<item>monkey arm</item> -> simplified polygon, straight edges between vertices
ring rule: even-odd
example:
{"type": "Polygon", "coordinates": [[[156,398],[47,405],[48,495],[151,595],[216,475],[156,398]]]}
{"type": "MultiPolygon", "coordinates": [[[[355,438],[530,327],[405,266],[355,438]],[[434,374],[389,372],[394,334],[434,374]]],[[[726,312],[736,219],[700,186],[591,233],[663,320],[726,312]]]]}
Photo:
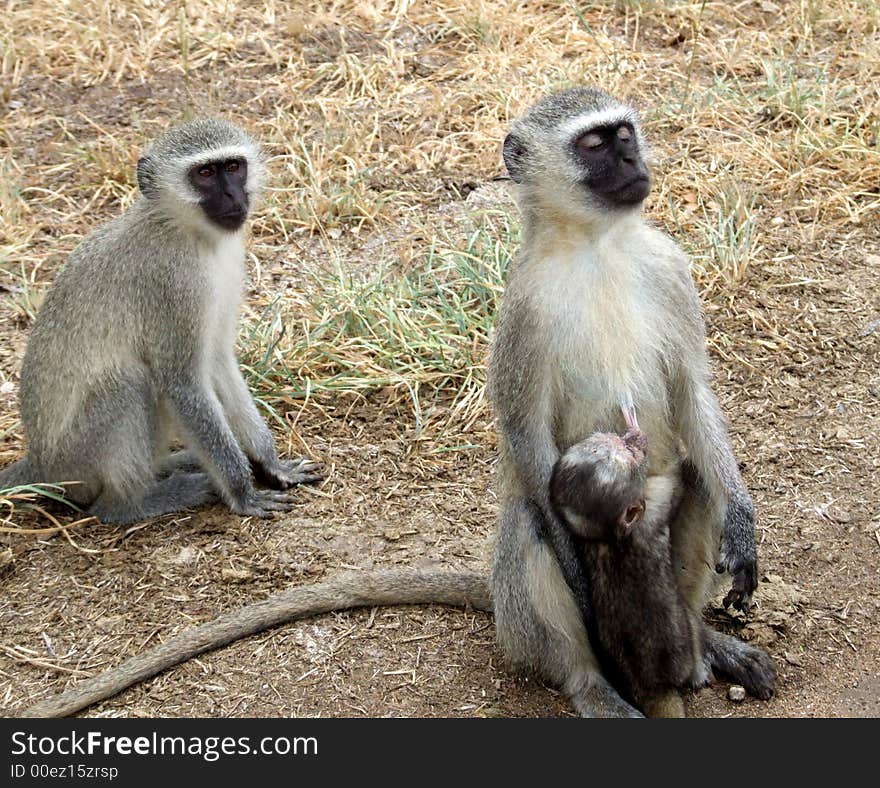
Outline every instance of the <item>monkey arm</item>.
{"type": "Polygon", "coordinates": [[[751,596],[757,584],[757,553],[755,539],[755,517],[753,505],[732,450],[725,419],[718,402],[708,383],[708,364],[705,360],[705,352],[701,346],[699,355],[690,356],[701,360],[697,368],[680,365],[674,385],[674,397],[679,433],[688,451],[688,460],[697,472],[706,493],[723,519],[719,561],[716,570],[730,572],[733,576],[733,587],[725,599],[725,604],[743,610],[748,608],[751,596]]]}
{"type": "Polygon", "coordinates": [[[520,493],[535,503],[543,510],[549,512],[549,485],[553,468],[560,455],[553,433],[553,403],[547,355],[542,345],[546,342],[539,329],[540,321],[525,299],[517,298],[512,284],[501,315],[490,359],[489,388],[498,426],[505,443],[505,464],[515,479],[504,479],[505,485],[514,482],[520,493]]]}
{"type": "Polygon", "coordinates": [[[206,458],[211,474],[220,485],[221,493],[228,504],[232,506],[245,500],[252,487],[250,467],[247,459],[240,447],[226,419],[219,401],[214,393],[204,389],[194,377],[188,378],[180,374],[164,387],[164,393],[170,402],[182,428],[199,453],[206,458]]]}
{"type": "Polygon", "coordinates": [[[518,493],[535,504],[547,515],[551,514],[549,487],[553,467],[560,456],[550,426],[549,409],[546,393],[539,390],[528,392],[507,386],[508,381],[496,379],[495,385],[506,402],[496,405],[498,426],[503,437],[506,471],[513,478],[505,479],[505,484],[511,485],[518,493]]]}
{"type": "Polygon", "coordinates": [[[287,489],[293,485],[319,481],[324,477],[317,471],[319,464],[307,458],[280,461],[276,452],[273,436],[265,420],[260,414],[240,370],[237,360],[230,351],[227,356],[217,363],[213,376],[214,387],[234,436],[250,462],[252,471],[258,482],[274,489],[287,489]]]}
{"type": "Polygon", "coordinates": [[[230,353],[218,363],[212,375],[216,392],[235,438],[248,458],[260,464],[270,466],[278,462],[272,435],[265,421],[257,409],[234,355],[230,353]]]}
{"type": "Polygon", "coordinates": [[[529,310],[517,308],[515,301],[502,318],[493,349],[490,376],[492,397],[499,429],[503,436],[505,473],[515,477],[504,479],[504,485],[514,485],[513,494],[518,494],[536,506],[539,514],[535,523],[537,535],[551,546],[564,577],[585,622],[590,620],[589,592],[587,580],[571,530],[557,518],[550,504],[550,481],[554,465],[560,456],[553,433],[553,404],[546,355],[541,349],[541,337],[537,330],[532,330],[529,310]]]}
{"type": "Polygon", "coordinates": [[[548,425],[542,424],[536,429],[521,423],[503,427],[511,460],[519,475],[519,480],[526,497],[537,507],[541,519],[536,524],[538,535],[549,543],[553,550],[567,584],[571,590],[585,623],[589,616],[589,601],[588,584],[571,529],[558,519],[550,504],[549,489],[553,466],[559,456],[548,425]]]}
{"type": "Polygon", "coordinates": [[[242,516],[273,517],[272,512],[290,510],[293,504],[287,493],[254,489],[249,462],[237,442],[227,422],[219,401],[213,392],[202,387],[195,378],[181,375],[163,389],[186,435],[203,458],[206,468],[214,479],[224,500],[232,511],[242,516]]]}

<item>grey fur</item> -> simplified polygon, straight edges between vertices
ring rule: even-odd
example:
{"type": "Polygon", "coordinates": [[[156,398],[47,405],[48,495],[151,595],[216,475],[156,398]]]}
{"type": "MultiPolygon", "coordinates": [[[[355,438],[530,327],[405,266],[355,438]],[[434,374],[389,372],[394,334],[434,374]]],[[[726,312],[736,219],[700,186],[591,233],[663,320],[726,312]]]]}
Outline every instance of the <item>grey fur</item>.
{"type": "Polygon", "coordinates": [[[96,229],[73,251],[46,298],[30,334],[21,374],[20,408],[29,450],[25,461],[0,472],[0,486],[20,481],[25,468],[30,482],[69,482],[68,495],[103,520],[123,523],[211,502],[219,496],[236,514],[262,516],[292,506],[288,494],[254,489],[251,469],[276,490],[319,478],[311,461],[279,462],[268,427],[258,412],[242,378],[234,354],[237,318],[244,276],[244,233],[221,230],[206,219],[186,175],[193,165],[235,154],[247,159],[249,205],[258,196],[265,171],[259,149],[243,130],[223,120],[201,120],[171,128],[151,146],[137,166],[141,194],[125,214],[96,229]],[[193,450],[188,465],[175,471],[160,472],[175,434],[193,450]]]}
{"type": "Polygon", "coordinates": [[[724,418],[711,388],[701,304],[689,272],[689,261],[672,239],[645,223],[638,206],[610,207],[595,198],[583,184],[587,173],[572,149],[573,139],[596,126],[619,120],[632,124],[643,157],[646,149],[636,112],[601,91],[577,89],[546,97],[513,124],[503,154],[519,189],[524,243],[510,271],[490,360],[490,393],[500,434],[500,514],[492,579],[499,642],[513,665],[533,669],[566,690],[580,713],[600,715],[620,712],[622,701],[602,677],[593,654],[579,632],[590,618],[589,587],[570,534],[549,507],[548,486],[553,466],[565,450],[594,432],[622,432],[625,426],[618,406],[623,394],[632,393],[640,425],[651,441],[647,475],[680,477],[683,465],[694,484],[684,488],[681,505],[671,527],[671,549],[678,583],[690,608],[699,614],[709,594],[716,567],[736,573],[729,603],[746,608],[757,578],[753,509],[730,446],[724,418]],[[556,569],[552,577],[525,571],[549,551],[556,569]]]}

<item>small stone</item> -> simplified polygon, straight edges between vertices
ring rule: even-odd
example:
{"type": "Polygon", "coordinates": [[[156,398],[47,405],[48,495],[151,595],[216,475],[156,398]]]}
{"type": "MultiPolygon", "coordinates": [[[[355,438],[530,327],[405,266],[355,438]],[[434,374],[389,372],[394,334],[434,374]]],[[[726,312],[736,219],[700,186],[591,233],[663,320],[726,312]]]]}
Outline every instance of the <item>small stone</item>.
{"type": "Polygon", "coordinates": [[[738,703],[744,701],[746,694],[745,689],[741,686],[737,685],[731,685],[728,691],[728,699],[738,703]]]}
{"type": "Polygon", "coordinates": [[[875,319],[868,323],[859,333],[859,337],[862,338],[866,337],[872,334],[880,328],[880,319],[875,319]]]}
{"type": "Polygon", "coordinates": [[[114,632],[124,628],[124,616],[117,614],[118,615],[105,616],[98,618],[95,623],[96,627],[103,632],[114,632]]]}
{"type": "Polygon", "coordinates": [[[198,553],[197,549],[191,546],[186,546],[181,548],[177,555],[173,558],[173,563],[180,565],[186,565],[197,561],[198,557],[198,553]]]}
{"type": "Polygon", "coordinates": [[[831,506],[825,511],[828,518],[837,523],[842,524],[847,524],[853,522],[854,518],[850,512],[838,506],[831,506]]]}

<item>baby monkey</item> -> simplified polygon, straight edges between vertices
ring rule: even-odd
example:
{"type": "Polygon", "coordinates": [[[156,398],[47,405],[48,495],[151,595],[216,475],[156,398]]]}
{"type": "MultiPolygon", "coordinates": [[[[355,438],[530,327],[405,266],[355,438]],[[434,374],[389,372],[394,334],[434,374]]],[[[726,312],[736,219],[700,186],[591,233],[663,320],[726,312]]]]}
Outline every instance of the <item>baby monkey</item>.
{"type": "Polygon", "coordinates": [[[589,586],[592,613],[589,635],[605,676],[621,695],[649,717],[685,716],[679,689],[704,687],[711,677],[705,652],[705,631],[702,619],[688,607],[676,583],[671,560],[669,524],[679,502],[675,491],[681,487],[670,478],[646,475],[647,438],[638,428],[631,408],[623,410],[629,430],[622,436],[599,432],[570,447],[555,464],[550,486],[551,502],[558,517],[575,534],[589,586]]]}

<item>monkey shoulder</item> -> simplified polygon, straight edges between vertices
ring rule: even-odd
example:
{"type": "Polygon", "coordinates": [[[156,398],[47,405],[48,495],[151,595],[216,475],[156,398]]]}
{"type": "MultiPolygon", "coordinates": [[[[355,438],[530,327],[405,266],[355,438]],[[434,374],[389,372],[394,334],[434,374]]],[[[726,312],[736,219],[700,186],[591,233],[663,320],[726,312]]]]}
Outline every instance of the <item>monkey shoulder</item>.
{"type": "Polygon", "coordinates": [[[642,258],[647,262],[641,269],[644,287],[653,293],[653,302],[665,325],[670,327],[666,334],[673,345],[686,345],[690,351],[692,345],[699,345],[703,342],[704,324],[702,303],[691,272],[691,261],[674,239],[661,230],[646,223],[639,239],[642,258]]]}
{"type": "Polygon", "coordinates": [[[73,248],[59,271],[52,288],[81,287],[93,288],[97,282],[110,276],[120,264],[120,252],[124,251],[124,215],[107,222],[94,229],[73,248]]]}
{"type": "Polygon", "coordinates": [[[690,264],[689,258],[681,247],[670,235],[647,220],[644,220],[638,234],[638,240],[640,244],[654,255],[665,261],[672,268],[687,272],[690,264]]]}

